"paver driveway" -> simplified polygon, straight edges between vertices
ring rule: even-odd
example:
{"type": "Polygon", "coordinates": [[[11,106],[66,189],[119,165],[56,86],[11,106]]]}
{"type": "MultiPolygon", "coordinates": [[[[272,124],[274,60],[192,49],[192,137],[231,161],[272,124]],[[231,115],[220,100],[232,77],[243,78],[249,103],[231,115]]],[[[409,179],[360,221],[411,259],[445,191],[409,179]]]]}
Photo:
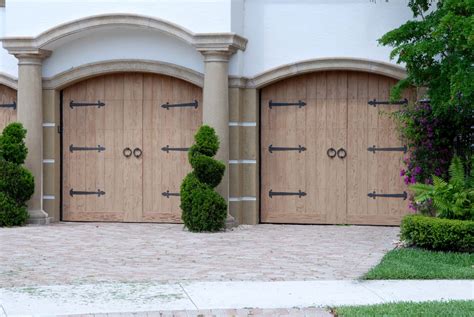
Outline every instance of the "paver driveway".
{"type": "Polygon", "coordinates": [[[0,287],[78,283],[106,281],[197,281],[250,280],[272,281],[278,280],[347,279],[357,278],[378,262],[385,252],[392,248],[400,229],[391,227],[286,225],[241,226],[230,231],[211,234],[198,234],[185,231],[181,225],[157,224],[95,223],[59,223],[46,226],[34,226],[0,229],[0,287]]]}

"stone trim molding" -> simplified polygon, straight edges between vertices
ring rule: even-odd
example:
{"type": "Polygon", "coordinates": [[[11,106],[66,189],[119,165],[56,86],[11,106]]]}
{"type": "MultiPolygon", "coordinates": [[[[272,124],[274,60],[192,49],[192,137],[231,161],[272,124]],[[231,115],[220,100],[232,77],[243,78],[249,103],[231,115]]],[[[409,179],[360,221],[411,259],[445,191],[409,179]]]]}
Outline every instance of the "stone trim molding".
{"type": "Polygon", "coordinates": [[[256,88],[258,89],[285,78],[307,73],[319,71],[338,70],[347,70],[367,72],[378,74],[397,79],[402,79],[406,77],[406,70],[402,67],[384,62],[353,58],[328,58],[307,60],[285,65],[271,69],[252,78],[238,77],[230,77],[228,86],[238,88],[256,88]]]}
{"type": "Polygon", "coordinates": [[[43,89],[61,89],[82,80],[96,76],[120,72],[140,72],[161,74],[179,78],[203,88],[204,80],[204,75],[193,70],[177,65],[158,61],[144,60],[130,60],[112,60],[87,64],[67,70],[52,77],[47,78],[43,78],[43,89]]]}
{"type": "Polygon", "coordinates": [[[17,79],[10,75],[2,72],[0,72],[0,85],[3,85],[13,89],[16,90],[18,89],[17,79]]]}
{"type": "Polygon", "coordinates": [[[3,43],[3,47],[11,54],[15,55],[21,53],[33,52],[39,49],[49,50],[54,50],[54,43],[58,41],[82,32],[85,32],[103,27],[125,26],[135,28],[149,29],[164,33],[179,39],[193,46],[199,51],[207,51],[234,52],[239,49],[244,51],[247,43],[246,39],[234,33],[195,33],[180,26],[165,20],[147,16],[132,14],[105,14],[91,16],[71,21],[54,27],[41,33],[35,37],[7,37],[0,39],[3,43]]]}

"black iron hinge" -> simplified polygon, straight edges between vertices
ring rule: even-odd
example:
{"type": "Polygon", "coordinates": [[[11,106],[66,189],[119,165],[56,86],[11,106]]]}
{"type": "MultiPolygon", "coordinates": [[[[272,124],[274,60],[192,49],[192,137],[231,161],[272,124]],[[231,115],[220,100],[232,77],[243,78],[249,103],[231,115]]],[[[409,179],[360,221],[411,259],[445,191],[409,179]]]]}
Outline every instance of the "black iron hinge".
{"type": "Polygon", "coordinates": [[[281,107],[292,106],[296,106],[299,108],[305,107],[306,103],[300,100],[297,102],[273,102],[271,99],[269,102],[269,108],[271,109],[274,107],[281,107]]]}
{"type": "Polygon", "coordinates": [[[403,193],[397,194],[377,194],[376,191],[371,192],[373,193],[368,193],[368,197],[375,199],[378,197],[395,198],[403,198],[403,200],[406,200],[408,196],[407,192],[405,190],[403,193]]]}
{"type": "Polygon", "coordinates": [[[161,107],[166,109],[169,110],[170,108],[187,107],[194,107],[196,110],[198,107],[198,101],[196,100],[192,101],[194,102],[188,103],[170,104],[168,101],[166,104],[162,104],[161,107]]]}
{"type": "Polygon", "coordinates": [[[306,147],[304,147],[300,145],[297,146],[299,147],[276,147],[271,144],[268,149],[270,153],[273,153],[273,151],[297,151],[300,153],[307,150],[306,147]]]}
{"type": "Polygon", "coordinates": [[[169,199],[171,195],[172,196],[180,196],[180,193],[176,193],[170,192],[168,189],[167,191],[162,193],[162,196],[164,196],[169,199]]]}
{"type": "Polygon", "coordinates": [[[12,108],[12,109],[16,110],[17,106],[16,102],[14,100],[12,103],[0,104],[0,108],[12,108]]]}
{"type": "Polygon", "coordinates": [[[101,152],[106,150],[106,148],[100,145],[99,145],[96,147],[81,147],[73,146],[73,144],[71,144],[69,148],[70,153],[71,152],[78,151],[96,151],[101,152]]]}
{"type": "Polygon", "coordinates": [[[372,152],[375,154],[376,151],[400,151],[404,153],[407,153],[407,147],[406,145],[402,147],[376,147],[374,144],[373,146],[368,148],[367,150],[370,152],[372,152]]]}
{"type": "Polygon", "coordinates": [[[406,97],[405,99],[396,101],[379,101],[375,99],[368,101],[368,105],[371,105],[375,107],[378,105],[399,105],[408,104],[408,100],[406,97]]]}
{"type": "Polygon", "coordinates": [[[75,191],[72,189],[70,189],[69,193],[72,198],[75,195],[97,195],[97,197],[98,197],[102,196],[106,194],[105,191],[103,191],[99,189],[96,191],[75,191]]]}
{"type": "Polygon", "coordinates": [[[189,149],[188,147],[180,148],[173,148],[168,145],[166,147],[162,147],[161,150],[166,152],[169,153],[171,151],[188,151],[189,149]]]}
{"type": "Polygon", "coordinates": [[[57,132],[58,134],[62,134],[63,132],[63,127],[60,125],[58,125],[57,128],[57,132]]]}
{"type": "Polygon", "coordinates": [[[297,191],[299,192],[274,192],[271,188],[269,192],[269,197],[271,198],[274,196],[297,196],[300,198],[307,195],[306,192],[304,192],[300,190],[297,191]]]}
{"type": "Polygon", "coordinates": [[[100,108],[105,106],[105,103],[99,100],[96,102],[75,102],[72,100],[71,100],[69,105],[72,110],[75,107],[84,107],[93,106],[97,106],[97,108],[100,108]]]}

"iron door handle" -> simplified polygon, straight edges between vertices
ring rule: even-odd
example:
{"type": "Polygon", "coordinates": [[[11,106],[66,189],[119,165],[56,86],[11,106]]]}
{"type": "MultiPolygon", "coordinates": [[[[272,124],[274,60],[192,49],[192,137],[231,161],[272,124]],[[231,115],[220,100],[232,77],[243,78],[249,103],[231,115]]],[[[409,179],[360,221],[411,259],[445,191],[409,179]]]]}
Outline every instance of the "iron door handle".
{"type": "Polygon", "coordinates": [[[347,155],[347,153],[344,148],[341,148],[337,150],[337,155],[340,159],[344,159],[347,155]]]}
{"type": "Polygon", "coordinates": [[[331,147],[331,148],[328,149],[327,152],[328,157],[332,158],[331,159],[335,157],[337,153],[335,149],[331,147]]]}
{"type": "Polygon", "coordinates": [[[140,158],[143,152],[142,151],[140,148],[136,148],[133,150],[133,154],[136,158],[140,158]]]}
{"type": "Polygon", "coordinates": [[[123,155],[127,158],[131,156],[132,154],[132,150],[128,147],[127,147],[123,149],[123,155]]]}

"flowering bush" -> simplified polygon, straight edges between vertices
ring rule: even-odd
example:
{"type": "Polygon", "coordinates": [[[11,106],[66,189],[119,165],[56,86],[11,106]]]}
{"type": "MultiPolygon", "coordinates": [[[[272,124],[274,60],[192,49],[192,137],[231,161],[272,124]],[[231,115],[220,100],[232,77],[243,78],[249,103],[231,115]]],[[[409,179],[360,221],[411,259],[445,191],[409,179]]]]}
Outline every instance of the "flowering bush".
{"type": "MultiPolygon", "coordinates": [[[[424,102],[405,106],[399,111],[394,114],[398,124],[401,136],[407,144],[409,150],[404,159],[405,168],[400,171],[400,174],[404,179],[405,184],[410,185],[416,183],[432,184],[432,174],[441,177],[447,177],[448,168],[453,154],[453,140],[455,136],[455,131],[451,128],[454,123],[451,117],[435,115],[429,103],[424,102]]],[[[416,203],[411,196],[411,201],[410,208],[424,213],[433,215],[434,211],[429,200],[422,203],[416,203]]]]}

